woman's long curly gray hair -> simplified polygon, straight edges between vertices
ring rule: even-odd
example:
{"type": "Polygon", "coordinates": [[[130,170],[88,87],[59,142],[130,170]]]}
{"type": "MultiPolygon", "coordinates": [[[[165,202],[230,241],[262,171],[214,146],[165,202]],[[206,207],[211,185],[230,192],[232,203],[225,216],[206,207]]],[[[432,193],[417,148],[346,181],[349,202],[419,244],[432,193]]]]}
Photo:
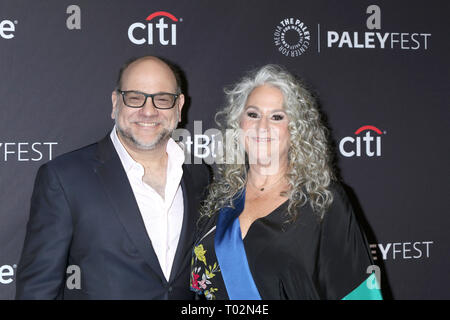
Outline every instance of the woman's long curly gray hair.
{"type": "MultiPolygon", "coordinates": [[[[227,146],[231,136],[233,147],[227,149],[227,153],[235,151],[237,159],[242,148],[242,144],[239,138],[240,120],[248,97],[254,88],[264,85],[269,85],[279,89],[284,97],[284,107],[289,120],[288,128],[290,135],[290,147],[288,153],[288,171],[286,176],[290,189],[282,195],[289,197],[288,212],[290,217],[293,221],[297,216],[297,209],[309,202],[313,210],[322,218],[325,212],[334,199],[328,187],[334,178],[331,162],[331,155],[327,138],[328,131],[321,121],[319,112],[313,97],[300,81],[279,65],[266,65],[246,76],[233,87],[225,90],[227,97],[227,106],[221,111],[216,114],[216,122],[222,129],[223,137],[227,136],[227,146]],[[224,115],[224,124],[217,119],[224,115]]],[[[247,181],[248,161],[246,156],[245,162],[225,162],[217,165],[217,171],[213,182],[209,187],[209,193],[200,210],[203,216],[211,216],[223,207],[232,206],[233,198],[244,190],[247,181]]],[[[227,154],[227,158],[231,155],[227,154]]]]}

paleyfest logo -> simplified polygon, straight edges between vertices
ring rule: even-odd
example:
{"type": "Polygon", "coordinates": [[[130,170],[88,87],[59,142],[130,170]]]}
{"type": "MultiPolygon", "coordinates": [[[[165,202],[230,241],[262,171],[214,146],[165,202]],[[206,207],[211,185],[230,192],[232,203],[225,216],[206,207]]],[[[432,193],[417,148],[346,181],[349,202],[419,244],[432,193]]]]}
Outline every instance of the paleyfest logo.
{"type": "MultiPolygon", "coordinates": [[[[66,281],[66,285],[69,290],[76,289],[81,289],[81,270],[79,266],[75,265],[69,265],[66,269],[66,275],[67,273],[66,281]]],[[[12,265],[4,265],[0,266],[0,284],[6,285],[11,284],[14,280],[17,268],[17,263],[12,265]]]]}
{"type": "Polygon", "coordinates": [[[296,57],[302,55],[308,48],[311,40],[311,36],[310,32],[305,24],[300,20],[296,18],[284,18],[276,27],[274,33],[274,42],[277,47],[279,52],[286,56],[292,57],[296,57]]]}
{"type": "Polygon", "coordinates": [[[13,142],[9,141],[7,142],[0,142],[0,161],[8,162],[9,161],[28,162],[47,161],[52,160],[54,152],[54,148],[59,142],[13,142]]]}
{"type": "Polygon", "coordinates": [[[368,15],[366,22],[366,28],[370,31],[354,30],[328,30],[326,34],[326,40],[327,48],[346,49],[377,49],[418,50],[428,50],[430,46],[429,42],[432,34],[428,32],[404,32],[404,30],[410,30],[411,26],[403,27],[403,31],[394,32],[390,30],[387,32],[382,32],[382,19],[381,8],[377,5],[371,5],[367,7],[366,12],[368,15]]]}
{"type": "Polygon", "coordinates": [[[410,241],[406,242],[392,242],[386,243],[370,244],[371,253],[374,261],[381,257],[383,261],[384,260],[399,260],[422,259],[429,259],[431,255],[431,246],[434,245],[434,241],[410,241]],[[381,255],[380,257],[379,252],[381,255]]]}
{"type": "Polygon", "coordinates": [[[156,42],[162,45],[177,45],[177,22],[181,22],[182,18],[178,19],[171,13],[163,11],[158,11],[153,13],[152,13],[146,18],[147,24],[140,22],[136,22],[130,25],[128,29],[128,38],[133,44],[140,45],[147,44],[152,45],[156,42]]]}
{"type": "Polygon", "coordinates": [[[18,23],[17,19],[13,21],[5,19],[5,20],[0,21],[0,37],[4,39],[13,39],[15,35],[14,34],[15,30],[16,31],[15,27],[18,23]]]}

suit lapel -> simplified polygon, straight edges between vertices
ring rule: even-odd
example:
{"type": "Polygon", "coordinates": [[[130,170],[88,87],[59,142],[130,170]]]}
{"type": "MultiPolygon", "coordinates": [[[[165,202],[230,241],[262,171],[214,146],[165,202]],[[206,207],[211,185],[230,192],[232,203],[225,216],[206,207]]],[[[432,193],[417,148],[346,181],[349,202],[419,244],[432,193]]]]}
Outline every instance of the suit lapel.
{"type": "Polygon", "coordinates": [[[108,135],[98,144],[98,159],[101,163],[95,170],[98,175],[113,206],[114,212],[118,217],[124,228],[145,260],[158,275],[161,279],[165,280],[164,276],[157,257],[147,233],[142,217],[127,176],[120,160],[108,135]]]}
{"type": "Polygon", "coordinates": [[[196,212],[197,207],[192,178],[190,172],[186,169],[186,165],[183,165],[183,176],[181,181],[181,185],[183,194],[184,210],[182,228],[179,239],[175,256],[170,275],[170,282],[174,279],[181,270],[180,267],[186,257],[186,254],[190,252],[194,238],[196,218],[198,216],[196,212]]]}

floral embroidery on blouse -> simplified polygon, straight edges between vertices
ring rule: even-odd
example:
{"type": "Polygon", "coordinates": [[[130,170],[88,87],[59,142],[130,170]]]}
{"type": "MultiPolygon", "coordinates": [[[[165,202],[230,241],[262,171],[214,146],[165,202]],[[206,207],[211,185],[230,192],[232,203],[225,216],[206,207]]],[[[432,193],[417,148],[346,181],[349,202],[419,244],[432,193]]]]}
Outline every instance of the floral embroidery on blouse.
{"type": "Polygon", "coordinates": [[[191,271],[190,284],[191,290],[199,294],[204,294],[207,299],[211,300],[215,300],[215,293],[219,290],[216,288],[214,288],[210,285],[212,284],[210,280],[214,277],[217,272],[220,272],[219,267],[217,261],[212,265],[208,265],[206,260],[205,253],[208,251],[204,249],[202,244],[201,244],[194,247],[193,254],[194,252],[191,263],[191,271]],[[194,267],[198,260],[204,264],[204,268],[201,264],[198,266],[194,267]]]}

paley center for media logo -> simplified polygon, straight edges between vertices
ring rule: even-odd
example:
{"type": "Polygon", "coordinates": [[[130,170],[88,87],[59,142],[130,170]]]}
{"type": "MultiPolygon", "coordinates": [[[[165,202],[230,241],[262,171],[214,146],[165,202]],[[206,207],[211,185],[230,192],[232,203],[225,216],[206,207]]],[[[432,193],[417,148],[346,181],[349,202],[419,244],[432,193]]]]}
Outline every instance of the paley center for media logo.
{"type": "Polygon", "coordinates": [[[128,29],[128,38],[133,44],[140,45],[148,44],[149,45],[160,44],[165,46],[170,45],[175,46],[177,43],[177,23],[182,22],[183,18],[178,18],[171,13],[164,11],[157,11],[149,14],[145,20],[147,23],[137,22],[131,24],[128,29]]]}
{"type": "Polygon", "coordinates": [[[296,57],[302,55],[308,48],[310,44],[311,39],[311,35],[309,30],[307,26],[300,19],[291,17],[283,19],[279,22],[274,31],[273,38],[275,46],[277,47],[279,52],[286,56],[292,57],[296,57]]]}

